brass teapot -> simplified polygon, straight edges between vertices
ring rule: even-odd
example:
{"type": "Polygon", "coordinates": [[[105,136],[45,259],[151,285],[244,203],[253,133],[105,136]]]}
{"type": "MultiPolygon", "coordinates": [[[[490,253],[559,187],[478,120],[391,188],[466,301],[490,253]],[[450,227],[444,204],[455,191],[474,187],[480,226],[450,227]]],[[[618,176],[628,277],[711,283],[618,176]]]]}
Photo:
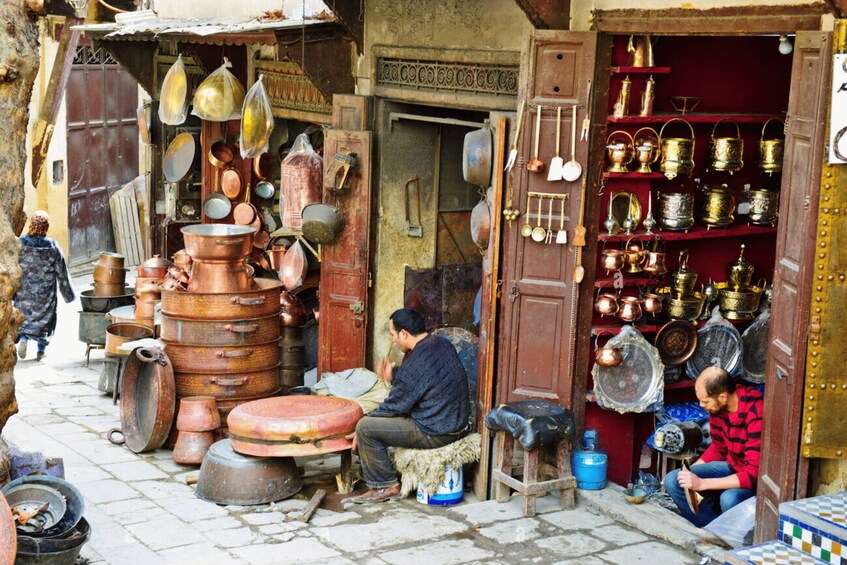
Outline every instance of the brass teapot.
{"type": "Polygon", "coordinates": [[[630,35],[626,51],[632,56],[631,61],[631,66],[636,67],[654,67],[655,65],[652,40],[650,35],[630,35]]]}
{"type": "Polygon", "coordinates": [[[671,273],[671,289],[676,298],[683,299],[693,294],[697,280],[697,272],[689,268],[688,264],[689,256],[689,251],[686,249],[680,252],[678,269],[671,273]]]}
{"type": "Polygon", "coordinates": [[[784,121],[779,118],[772,118],[766,121],[762,129],[762,136],[759,143],[760,168],[762,172],[771,175],[782,170],[784,147],[784,139],[779,138],[769,139],[765,139],[765,131],[768,125],[772,121],[778,121],[782,123],[784,129],[784,121]]]}
{"type": "Polygon", "coordinates": [[[743,254],[746,247],[745,244],[741,244],[740,251],[737,261],[729,266],[728,279],[727,283],[730,288],[735,291],[743,291],[749,288],[755,268],[753,264],[743,258],[743,254]]]}
{"type": "Polygon", "coordinates": [[[710,140],[709,149],[710,168],[715,171],[722,171],[731,174],[740,171],[743,167],[743,150],[744,144],[740,134],[740,129],[738,124],[735,120],[729,119],[721,119],[715,123],[710,140]],[[736,137],[716,137],[715,134],[717,127],[722,121],[730,121],[735,124],[736,132],[736,137]]]}

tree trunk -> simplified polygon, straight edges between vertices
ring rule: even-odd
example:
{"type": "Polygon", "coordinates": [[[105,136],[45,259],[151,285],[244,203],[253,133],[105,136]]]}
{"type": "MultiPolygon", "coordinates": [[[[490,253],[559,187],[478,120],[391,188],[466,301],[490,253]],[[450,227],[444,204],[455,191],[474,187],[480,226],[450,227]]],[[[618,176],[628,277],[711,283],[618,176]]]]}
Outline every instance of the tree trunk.
{"type": "Polygon", "coordinates": [[[0,88],[0,151],[0,341],[0,427],[1,431],[10,416],[17,412],[13,371],[17,359],[14,343],[21,320],[20,314],[13,307],[12,302],[21,280],[19,257],[20,244],[17,237],[24,224],[24,173],[26,161],[26,137],[29,103],[40,60],[37,22],[26,9],[22,0],[2,0],[0,4],[0,88]]]}

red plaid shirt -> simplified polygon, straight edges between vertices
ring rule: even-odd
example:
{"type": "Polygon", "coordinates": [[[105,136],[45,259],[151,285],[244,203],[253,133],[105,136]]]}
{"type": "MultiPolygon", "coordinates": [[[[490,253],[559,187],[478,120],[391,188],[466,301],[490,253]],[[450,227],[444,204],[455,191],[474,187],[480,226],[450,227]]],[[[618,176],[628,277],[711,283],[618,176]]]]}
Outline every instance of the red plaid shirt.
{"type": "Polygon", "coordinates": [[[738,410],[733,414],[725,410],[719,414],[710,416],[711,445],[700,458],[703,462],[726,461],[739,478],[740,488],[755,490],[759,470],[762,433],[763,395],[754,388],[738,387],[736,391],[738,395],[738,410]]]}

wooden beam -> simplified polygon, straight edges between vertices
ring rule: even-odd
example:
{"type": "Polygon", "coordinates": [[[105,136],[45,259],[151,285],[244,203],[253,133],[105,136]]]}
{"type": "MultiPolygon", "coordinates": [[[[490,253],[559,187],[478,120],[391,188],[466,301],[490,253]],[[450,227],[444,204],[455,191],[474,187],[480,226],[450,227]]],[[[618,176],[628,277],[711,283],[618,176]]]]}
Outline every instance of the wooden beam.
{"type": "Polygon", "coordinates": [[[62,30],[57,51],[51,71],[47,89],[42,100],[34,133],[31,158],[32,164],[32,178],[33,186],[37,188],[44,171],[45,160],[53,134],[53,129],[58,111],[62,101],[80,36],[80,32],[70,28],[80,21],[69,18],[62,30]]]}
{"type": "Polygon", "coordinates": [[[538,29],[550,29],[565,30],[569,29],[570,11],[570,0],[516,0],[517,4],[525,14],[534,27],[538,29]]]}
{"type": "Polygon", "coordinates": [[[364,22],[363,3],[347,0],[343,0],[339,2],[334,1],[327,3],[327,5],[345,29],[352,37],[355,41],[358,52],[362,53],[364,49],[364,22]]]}
{"type": "Polygon", "coordinates": [[[319,91],[330,101],[334,94],[352,94],[356,88],[352,70],[351,47],[351,40],[336,33],[320,36],[314,36],[307,31],[305,43],[305,47],[300,35],[282,34],[277,35],[278,46],[277,61],[291,60],[297,63],[319,91]]]}
{"type": "MultiPolygon", "coordinates": [[[[831,11],[822,1],[808,6],[751,6],[725,7],[701,10],[682,8],[656,9],[622,9],[593,11],[594,19],[592,29],[612,33],[644,33],[672,35],[735,35],[789,33],[818,30],[821,26],[821,16],[831,11]]],[[[836,0],[843,3],[847,0],[836,0]]]]}

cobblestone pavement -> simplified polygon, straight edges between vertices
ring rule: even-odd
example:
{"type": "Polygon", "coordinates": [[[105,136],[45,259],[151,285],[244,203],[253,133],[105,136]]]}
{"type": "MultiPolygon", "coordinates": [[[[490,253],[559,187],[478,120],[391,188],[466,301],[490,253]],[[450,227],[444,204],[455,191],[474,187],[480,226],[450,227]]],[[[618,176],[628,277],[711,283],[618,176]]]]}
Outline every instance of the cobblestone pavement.
{"type": "MultiPolygon", "coordinates": [[[[92,537],[81,553],[91,564],[213,564],[244,563],[268,565],[301,563],[348,564],[548,563],[686,565],[701,561],[694,553],[653,538],[595,512],[582,503],[573,511],[562,511],[552,494],[538,501],[538,517],[522,518],[520,497],[513,497],[509,503],[475,502],[471,493],[463,504],[447,508],[427,507],[412,499],[338,512],[320,508],[309,524],[287,520],[287,512],[306,506],[305,494],[270,506],[220,506],[199,500],[184,479],[198,468],[175,464],[167,450],[138,455],[106,441],[107,430],[119,426],[119,409],[96,389],[104,353],[93,351],[90,368],[85,366],[84,345],[77,341],[78,302],[60,306],[58,332],[43,361],[23,360],[16,367],[17,396],[20,408],[4,430],[4,437],[22,449],[64,458],[66,477],[86,496],[85,516],[92,528],[92,537]]],[[[304,465],[308,475],[335,473],[338,457],[308,460],[304,465]]],[[[76,278],[77,289],[89,288],[90,278],[76,278]]]]}

